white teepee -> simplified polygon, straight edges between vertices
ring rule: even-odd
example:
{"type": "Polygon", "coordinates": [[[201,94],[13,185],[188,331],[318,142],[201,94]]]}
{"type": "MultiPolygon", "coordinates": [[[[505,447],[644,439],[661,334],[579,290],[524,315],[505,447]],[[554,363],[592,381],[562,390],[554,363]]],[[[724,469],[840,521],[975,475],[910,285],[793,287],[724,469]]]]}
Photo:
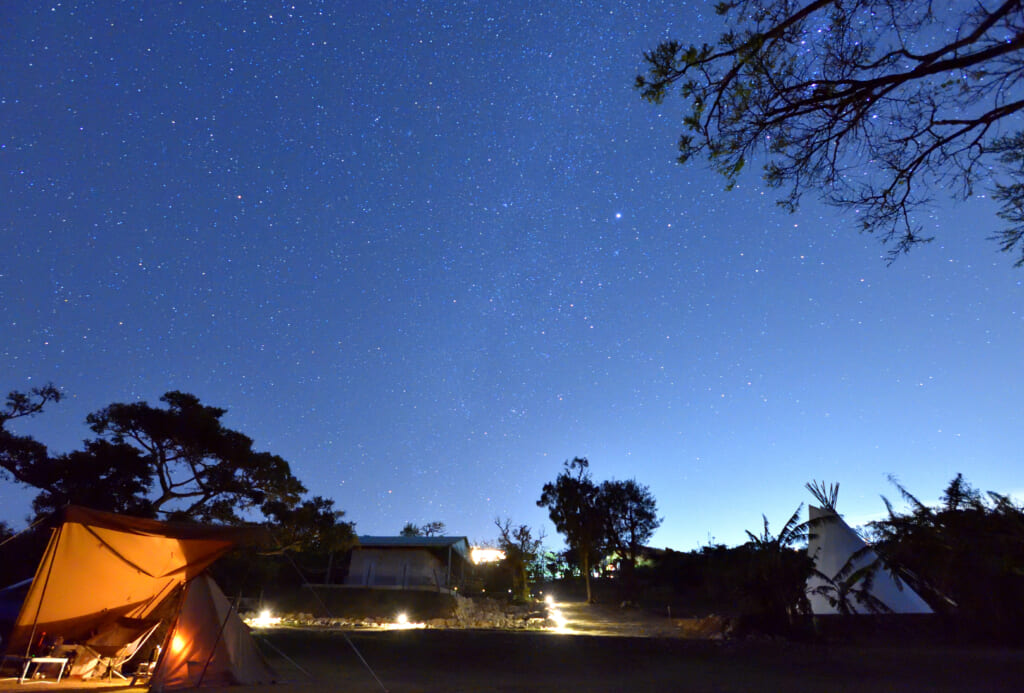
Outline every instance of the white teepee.
{"type": "MultiPolygon", "coordinates": [[[[829,577],[834,577],[842,570],[852,556],[866,547],[864,541],[832,510],[809,506],[810,530],[808,553],[815,561],[817,571],[829,577]]],[[[882,566],[874,574],[870,592],[871,596],[887,606],[892,613],[925,614],[933,612],[924,600],[905,583],[896,581],[882,566]]],[[[814,575],[807,581],[807,592],[812,612],[816,615],[838,614],[840,610],[830,603],[826,595],[819,593],[818,589],[828,584],[823,578],[814,575]]],[[[875,562],[878,557],[873,550],[867,549],[854,562],[854,570],[875,562]]],[[[871,613],[871,609],[854,595],[850,599],[852,610],[857,613],[871,613]]]]}

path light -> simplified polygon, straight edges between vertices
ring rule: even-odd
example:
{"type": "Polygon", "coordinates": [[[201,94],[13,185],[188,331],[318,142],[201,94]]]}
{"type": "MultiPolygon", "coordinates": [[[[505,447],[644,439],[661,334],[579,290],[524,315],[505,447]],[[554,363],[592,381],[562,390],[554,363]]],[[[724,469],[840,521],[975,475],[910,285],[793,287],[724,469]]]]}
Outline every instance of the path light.
{"type": "Polygon", "coordinates": [[[390,630],[420,629],[425,628],[425,623],[421,623],[411,622],[407,613],[405,611],[397,614],[393,623],[387,623],[383,624],[383,630],[390,630]]]}
{"type": "Polygon", "coordinates": [[[555,623],[554,631],[561,633],[567,632],[567,625],[568,621],[559,609],[555,608],[550,608],[548,614],[549,619],[555,623]]]}
{"type": "Polygon", "coordinates": [[[562,633],[568,632],[568,620],[557,606],[553,595],[549,594],[543,599],[546,605],[547,615],[548,619],[555,624],[553,629],[555,632],[562,633]]]}
{"type": "Polygon", "coordinates": [[[260,612],[258,617],[247,620],[248,625],[259,628],[264,628],[277,625],[281,622],[281,617],[275,617],[269,609],[265,609],[260,612]]]}

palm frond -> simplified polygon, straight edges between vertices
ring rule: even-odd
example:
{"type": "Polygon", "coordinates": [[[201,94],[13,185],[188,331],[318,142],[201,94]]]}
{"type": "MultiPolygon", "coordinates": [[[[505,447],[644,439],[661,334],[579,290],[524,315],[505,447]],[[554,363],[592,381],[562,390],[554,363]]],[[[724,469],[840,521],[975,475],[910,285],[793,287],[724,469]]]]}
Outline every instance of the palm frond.
{"type": "Polygon", "coordinates": [[[783,527],[778,536],[778,541],[780,546],[787,546],[805,540],[807,536],[807,529],[806,524],[801,522],[801,517],[803,504],[801,503],[783,527]]]}
{"type": "Polygon", "coordinates": [[[816,480],[805,484],[805,487],[820,504],[823,508],[833,512],[837,512],[836,508],[839,489],[839,483],[833,483],[826,487],[825,482],[816,480]]]}
{"type": "Polygon", "coordinates": [[[926,506],[905,488],[900,483],[894,475],[889,475],[888,479],[898,490],[905,501],[912,507],[915,514],[920,514],[928,516],[932,514],[932,510],[926,506]]]}

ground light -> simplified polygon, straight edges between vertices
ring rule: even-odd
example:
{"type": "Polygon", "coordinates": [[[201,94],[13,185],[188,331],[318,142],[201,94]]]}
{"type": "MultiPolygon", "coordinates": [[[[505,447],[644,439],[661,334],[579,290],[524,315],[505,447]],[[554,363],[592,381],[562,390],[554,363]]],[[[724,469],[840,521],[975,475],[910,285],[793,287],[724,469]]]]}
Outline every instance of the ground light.
{"type": "Polygon", "coordinates": [[[258,616],[254,618],[246,619],[247,625],[258,628],[264,628],[274,626],[280,624],[282,618],[280,617],[273,616],[270,610],[265,609],[260,612],[258,616]]]}
{"type": "Polygon", "coordinates": [[[419,623],[411,622],[407,613],[403,612],[397,614],[393,623],[383,624],[383,628],[386,630],[418,629],[427,627],[425,623],[419,623]]]}
{"type": "Polygon", "coordinates": [[[547,616],[555,625],[552,630],[558,633],[564,633],[568,632],[568,621],[551,595],[547,595],[544,600],[547,607],[547,616]]]}

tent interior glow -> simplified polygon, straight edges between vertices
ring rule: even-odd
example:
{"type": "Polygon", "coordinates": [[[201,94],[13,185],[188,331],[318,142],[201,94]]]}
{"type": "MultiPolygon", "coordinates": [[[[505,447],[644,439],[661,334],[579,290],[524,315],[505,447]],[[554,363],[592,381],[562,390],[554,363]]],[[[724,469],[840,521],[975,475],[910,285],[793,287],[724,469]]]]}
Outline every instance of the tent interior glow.
{"type": "Polygon", "coordinates": [[[115,672],[162,623],[173,623],[166,650],[151,675],[153,690],[173,690],[200,685],[260,683],[272,681],[275,677],[226,598],[205,571],[218,558],[240,542],[250,542],[263,531],[252,528],[176,525],[69,506],[63,510],[63,520],[53,532],[5,646],[8,654],[31,654],[41,632],[75,652],[72,674],[89,677],[115,672]]]}

